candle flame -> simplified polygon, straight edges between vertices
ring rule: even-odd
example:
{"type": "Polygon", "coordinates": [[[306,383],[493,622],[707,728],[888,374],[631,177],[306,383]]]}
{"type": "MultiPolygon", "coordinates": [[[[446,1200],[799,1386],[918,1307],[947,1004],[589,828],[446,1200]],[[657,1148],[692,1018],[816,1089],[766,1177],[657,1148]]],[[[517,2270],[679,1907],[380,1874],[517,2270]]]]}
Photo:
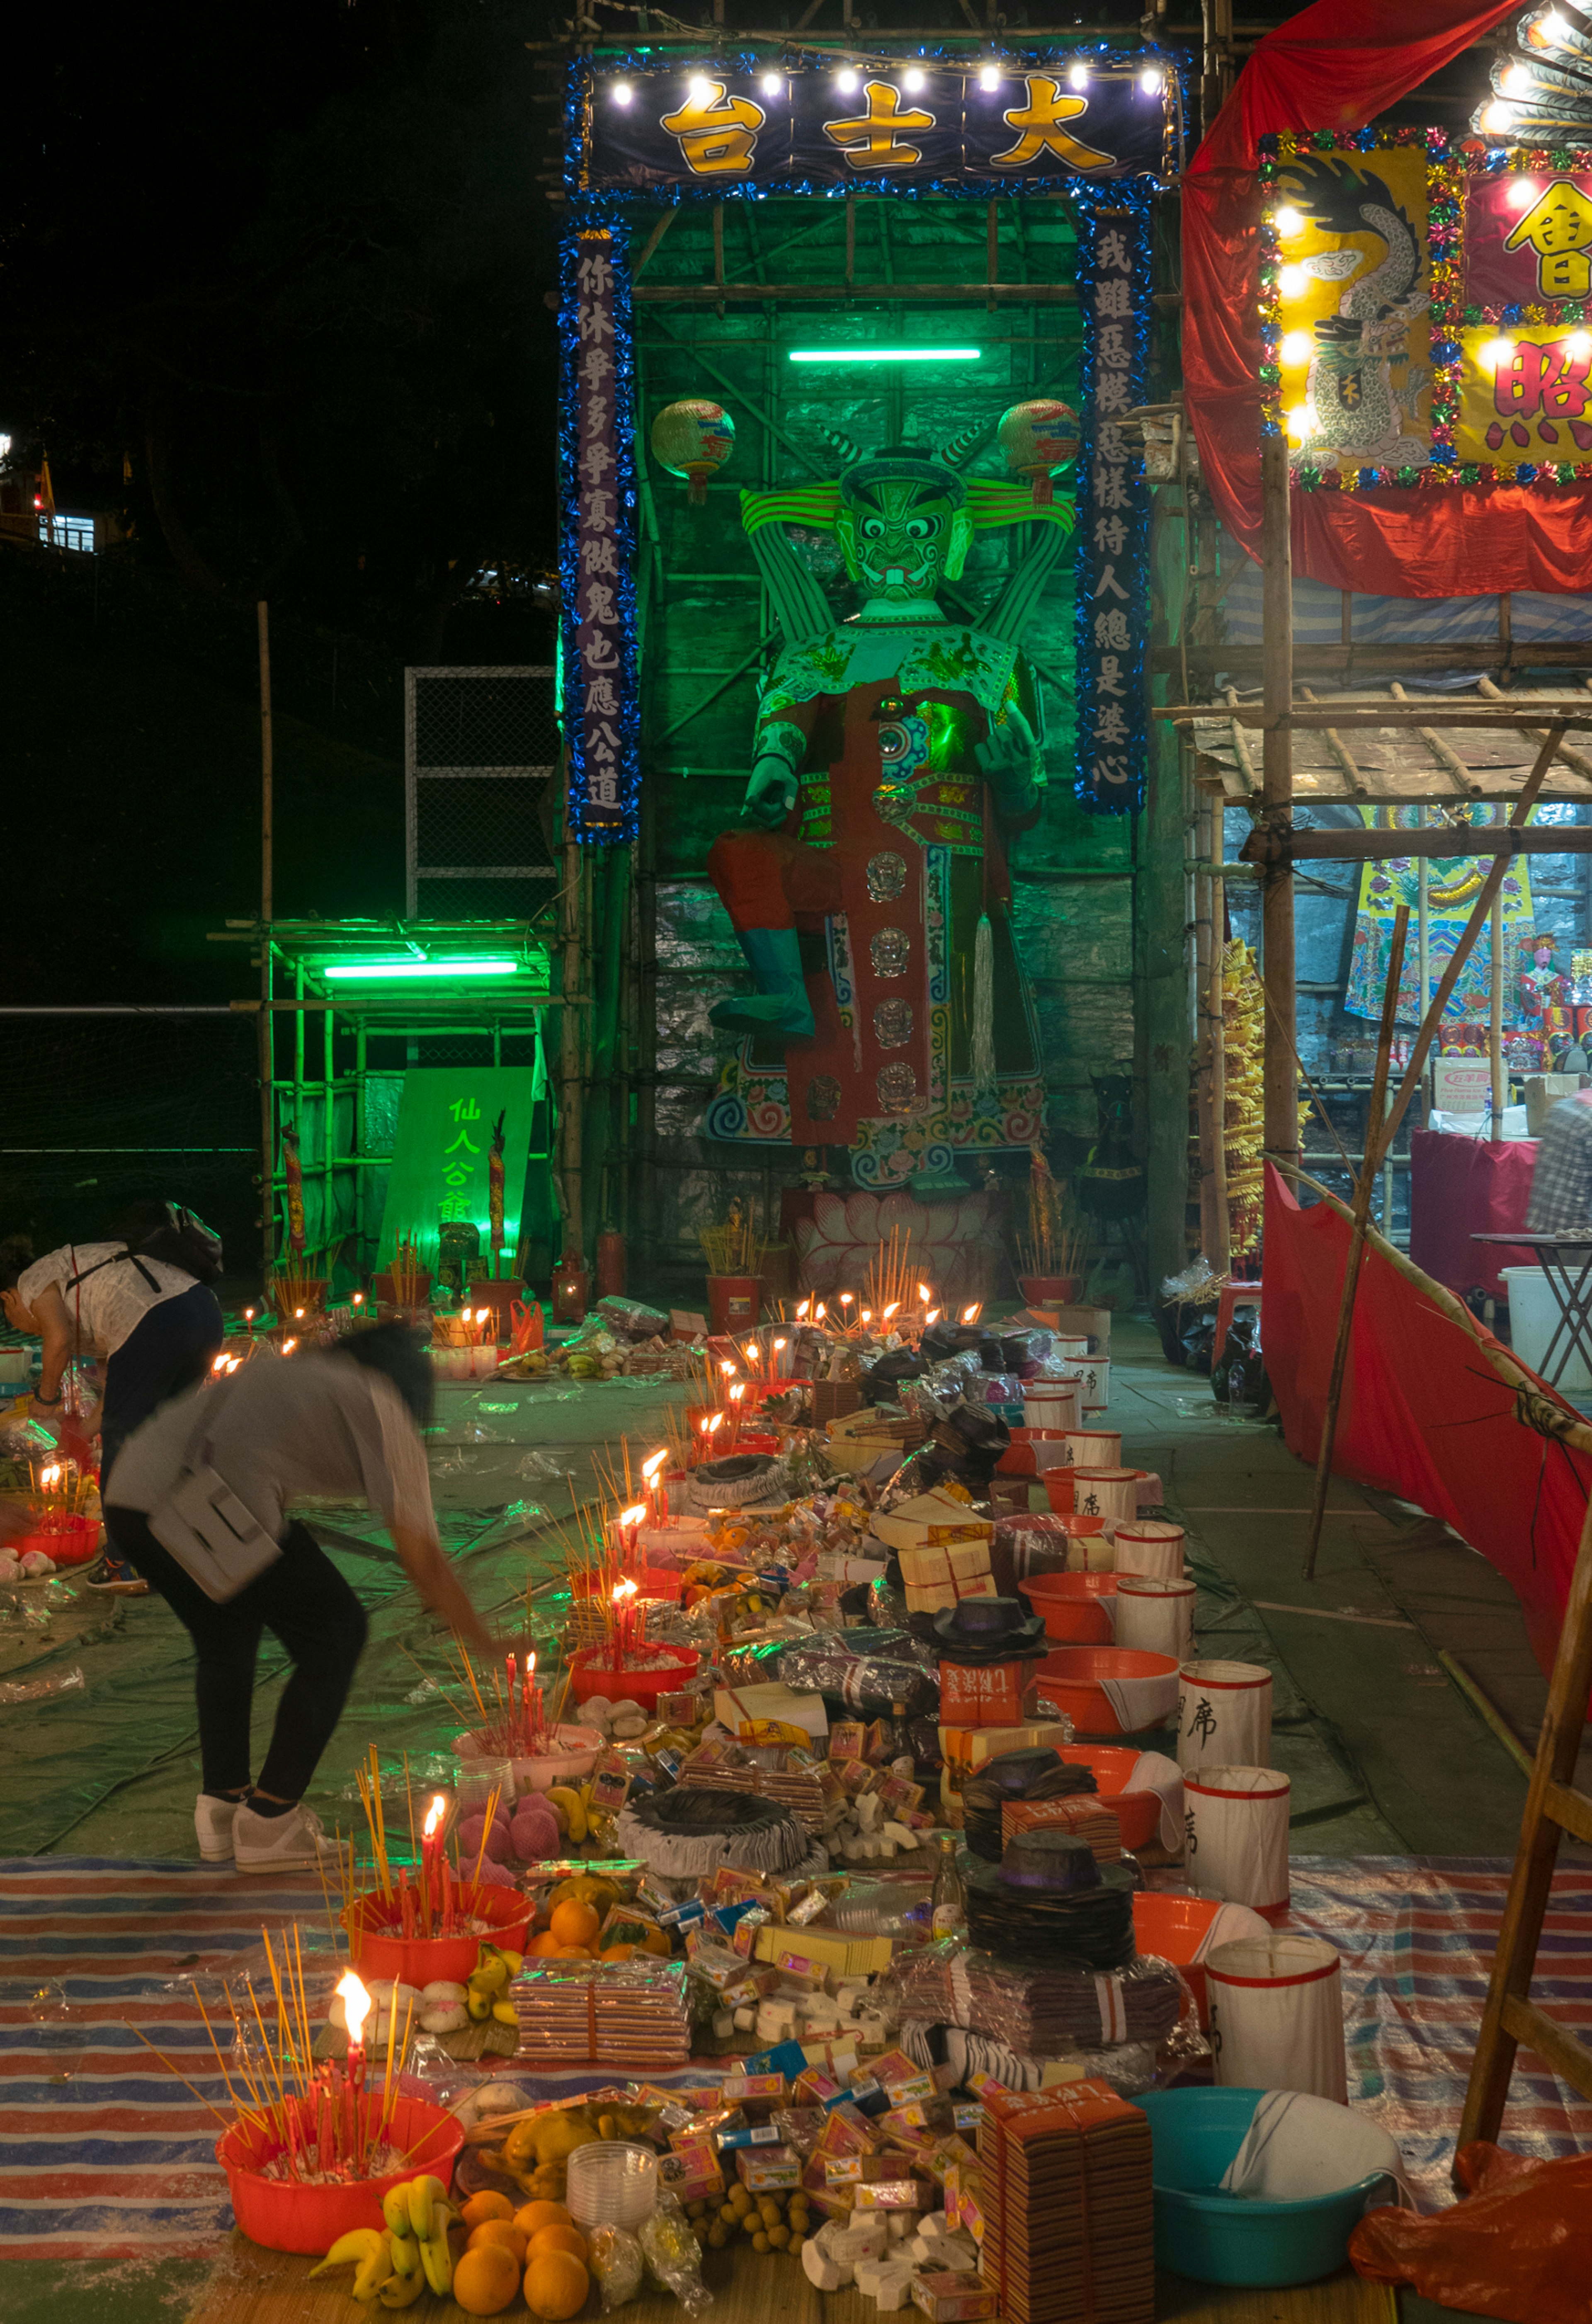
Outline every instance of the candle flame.
{"type": "Polygon", "coordinates": [[[882,1310],[883,1320],[887,1320],[897,1312],[901,1303],[897,1302],[892,1302],[882,1310]]]}
{"type": "Polygon", "coordinates": [[[61,1473],[60,1464],[53,1464],[43,1469],[41,1473],[40,1481],[41,1489],[48,1489],[59,1482],[61,1473]]]}
{"type": "Polygon", "coordinates": [[[777,1336],[772,1344],[773,1350],[776,1353],[782,1351],[787,1343],[785,1338],[777,1336]]]}
{"type": "Polygon", "coordinates": [[[622,1600],[627,1600],[639,1593],[639,1586],[633,1579],[628,1579],[616,1585],[612,1592],[612,1601],[617,1606],[622,1600]]]}
{"type": "Polygon", "coordinates": [[[618,1521],[621,1528],[639,1525],[645,1517],[647,1513],[645,1504],[638,1504],[626,1508],[621,1512],[618,1521]]]}
{"type": "Polygon", "coordinates": [[[748,1343],[745,1352],[749,1361],[755,1364],[758,1359],[759,1351],[755,1343],[748,1343]]]}
{"type": "Polygon", "coordinates": [[[736,1370],[737,1367],[733,1360],[724,1360],[721,1361],[722,1373],[730,1374],[736,1370]]]}
{"type": "Polygon", "coordinates": [[[291,1351],[297,1346],[297,1339],[290,1338],[282,1342],[281,1351],[284,1356],[291,1351]]]}
{"type": "Polygon", "coordinates": [[[810,1299],[805,1299],[798,1305],[796,1311],[796,1319],[799,1321],[806,1318],[811,1304],[810,1299]]]}
{"type": "Polygon", "coordinates": [[[535,1652],[531,1651],[526,1655],[526,1678],[528,1682],[534,1679],[537,1657],[535,1652]]]}
{"type": "Polygon", "coordinates": [[[228,1360],[224,1352],[218,1354],[213,1360],[212,1369],[213,1372],[219,1372],[225,1369],[228,1360]]]}
{"type": "Polygon", "coordinates": [[[866,1324],[872,1321],[872,1310],[863,1307],[860,1312],[860,1320],[866,1324]]]}
{"type": "Polygon", "coordinates": [[[927,1310],[925,1320],[926,1324],[932,1324],[937,1321],[941,1311],[936,1308],[927,1310]]]}
{"type": "Polygon", "coordinates": [[[981,1302],[975,1302],[964,1308],[962,1320],[964,1324],[970,1324],[978,1320],[981,1311],[981,1302]]]}
{"type": "Polygon", "coordinates": [[[352,1295],[351,1304],[355,1306],[363,1304],[364,1295],[360,1292],[356,1292],[352,1295]]]}
{"type": "Polygon", "coordinates": [[[918,1288],[918,1292],[921,1302],[926,1305],[933,1296],[931,1286],[920,1282],[918,1288]]]}
{"type": "Polygon", "coordinates": [[[655,1480],[657,1472],[667,1458],[667,1446],[653,1452],[642,1465],[641,1473],[644,1480],[649,1487],[655,1480]]]}
{"type": "Polygon", "coordinates": [[[252,1323],[255,1311],[253,1306],[249,1306],[244,1311],[245,1322],[252,1323]]]}
{"type": "Polygon", "coordinates": [[[359,2046],[364,2024],[372,2006],[372,1998],[365,1986],[351,1969],[342,1978],[335,1990],[344,2001],[346,2026],[351,2048],[359,2046]]]}
{"type": "Polygon", "coordinates": [[[814,1320],[821,1321],[826,1314],[826,1308],[824,1304],[821,1302],[816,1307],[814,1320]]]}
{"type": "Polygon", "coordinates": [[[300,1306],[294,1309],[295,1320],[302,1320],[305,1310],[300,1306]]]}
{"type": "Polygon", "coordinates": [[[842,1306],[852,1304],[853,1295],[847,1293],[842,1293],[840,1296],[842,1306]]]}
{"type": "Polygon", "coordinates": [[[739,1383],[729,1391],[732,1401],[737,1402],[743,1397],[745,1391],[745,1383],[739,1383]]]}
{"type": "Polygon", "coordinates": [[[704,1434],[710,1434],[718,1429],[722,1424],[724,1417],[723,1412],[718,1412],[704,1424],[704,1434]]]}
{"type": "Polygon", "coordinates": [[[422,1829],[422,1839],[428,1840],[433,1838],[446,1813],[447,1803],[445,1795],[438,1794],[433,1795],[422,1829]]]}

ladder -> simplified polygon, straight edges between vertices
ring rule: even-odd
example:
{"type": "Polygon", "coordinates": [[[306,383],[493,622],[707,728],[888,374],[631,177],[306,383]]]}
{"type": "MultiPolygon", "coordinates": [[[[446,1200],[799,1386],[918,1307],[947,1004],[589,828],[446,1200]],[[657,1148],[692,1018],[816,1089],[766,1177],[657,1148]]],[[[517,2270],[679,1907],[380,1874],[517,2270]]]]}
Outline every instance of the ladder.
{"type": "Polygon", "coordinates": [[[1518,2046],[1524,2043],[1581,2096],[1592,2099],[1592,2052],[1531,2001],[1530,1991],[1561,1832],[1592,1845],[1592,1799],[1571,1784],[1592,1686],[1592,1508],[1590,1502],[1582,1528],[1522,1825],[1522,1833],[1496,1949],[1481,2030],[1468,2082],[1459,2144],[1497,2138],[1518,2046]]]}

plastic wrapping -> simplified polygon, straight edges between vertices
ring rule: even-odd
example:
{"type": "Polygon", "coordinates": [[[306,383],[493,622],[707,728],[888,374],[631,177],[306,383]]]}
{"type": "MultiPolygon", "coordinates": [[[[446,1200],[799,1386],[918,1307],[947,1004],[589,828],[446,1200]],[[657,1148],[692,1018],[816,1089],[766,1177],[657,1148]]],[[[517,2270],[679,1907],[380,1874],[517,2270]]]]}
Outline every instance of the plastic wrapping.
{"type": "Polygon", "coordinates": [[[666,2191],[660,2194],[657,2209],[641,2226],[637,2236],[649,2272],[662,2289],[673,2294],[690,2316],[699,2315],[714,2299],[702,2280],[700,2248],[676,2198],[666,2191]]]}
{"type": "Polygon", "coordinates": [[[1405,2284],[1439,2306],[1531,2324],[1584,2324],[1592,2274],[1592,2155],[1585,2153],[1541,2162],[1476,2141],[1459,2151],[1455,2173],[1467,2192],[1463,2200],[1432,2217],[1419,2218],[1397,2208],[1375,2209],[1354,2228],[1348,2255],[1357,2273],[1373,2281],[1405,2284]]]}
{"type": "Polygon", "coordinates": [[[593,2228],[588,2238],[588,2263],[599,2290],[602,2311],[605,2315],[638,2296],[641,2290],[646,2263],[640,2242],[636,2236],[618,2227],[603,2224],[593,2228]]]}
{"type": "Polygon", "coordinates": [[[1120,1970],[1101,1975],[1057,1957],[1040,1966],[1019,1966],[973,1947],[959,1933],[898,1957],[882,1984],[888,2005],[903,2017],[934,2022],[985,2035],[1022,2054],[1050,2055],[1073,2047],[1144,2042],[1156,2047],[1176,2029],[1182,2012],[1184,1988],[1174,1967],[1153,1956],[1136,1956],[1120,1970]]]}
{"type": "Polygon", "coordinates": [[[848,1709],[870,1719],[888,1715],[897,1702],[909,1714],[925,1715],[935,1708],[939,1692],[934,1670],[923,1667],[929,1658],[922,1643],[901,1631],[862,1628],[819,1635],[787,1645],[779,1657],[779,1676],[785,1684],[798,1692],[816,1692],[840,1699],[848,1709]]]}
{"type": "Polygon", "coordinates": [[[1138,2042],[1063,2047],[1044,2055],[1016,2052],[996,2040],[955,2027],[904,2020],[897,2034],[900,2046],[921,2066],[948,2065],[962,2084],[973,2074],[988,2073],[1007,2089],[1024,2092],[1045,2087],[1047,2070],[1060,2065],[1069,2069],[1069,2079],[1103,2080],[1120,2096],[1130,2098],[1157,2085],[1163,2074],[1155,2043],[1138,2042]]]}

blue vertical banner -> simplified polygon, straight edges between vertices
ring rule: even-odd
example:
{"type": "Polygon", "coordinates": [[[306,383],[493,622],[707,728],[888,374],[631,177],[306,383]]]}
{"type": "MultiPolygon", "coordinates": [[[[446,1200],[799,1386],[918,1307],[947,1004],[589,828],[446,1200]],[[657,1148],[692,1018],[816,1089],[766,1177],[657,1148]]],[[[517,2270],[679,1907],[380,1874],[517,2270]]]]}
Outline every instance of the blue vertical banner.
{"type": "Polygon", "coordinates": [[[1145,400],[1153,287],[1147,202],[1115,189],[1080,209],[1078,289],[1082,333],[1077,622],[1077,797],[1092,810],[1120,813],[1138,809],[1144,803],[1147,743],[1146,650],[1147,640],[1149,498],[1140,452],[1125,438],[1120,420],[1145,400]]]}
{"type": "Polygon", "coordinates": [[[606,230],[583,230],[567,238],[562,254],[560,329],[562,357],[560,436],[562,485],[561,592],[564,653],[563,696],[567,768],[566,827],[570,836],[584,844],[630,844],[639,830],[639,712],[635,667],[637,489],[634,470],[634,353],[628,265],[616,263],[617,237],[606,230]]]}

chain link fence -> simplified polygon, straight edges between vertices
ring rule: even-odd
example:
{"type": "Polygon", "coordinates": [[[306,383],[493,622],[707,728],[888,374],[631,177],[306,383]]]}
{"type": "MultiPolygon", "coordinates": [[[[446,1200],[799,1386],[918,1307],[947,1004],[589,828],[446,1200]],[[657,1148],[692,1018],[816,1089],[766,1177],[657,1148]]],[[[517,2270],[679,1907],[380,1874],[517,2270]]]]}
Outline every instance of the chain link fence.
{"type": "Polygon", "coordinates": [[[557,877],[554,815],[561,740],[555,708],[554,673],[550,667],[478,668],[411,668],[405,672],[406,898],[410,917],[453,918],[500,916],[529,918],[548,900],[557,877]]]}

